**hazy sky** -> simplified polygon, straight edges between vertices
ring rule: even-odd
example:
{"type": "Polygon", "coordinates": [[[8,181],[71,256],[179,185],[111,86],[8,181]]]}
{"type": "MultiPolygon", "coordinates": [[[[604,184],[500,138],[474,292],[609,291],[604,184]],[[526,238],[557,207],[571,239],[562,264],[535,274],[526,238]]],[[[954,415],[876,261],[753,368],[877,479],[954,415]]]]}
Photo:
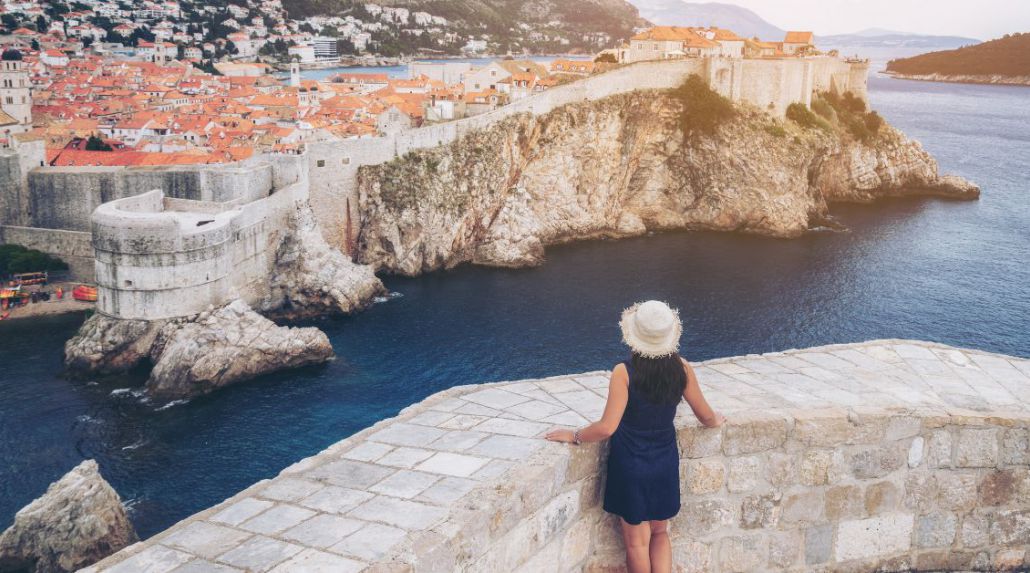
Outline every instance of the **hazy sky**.
{"type": "Polygon", "coordinates": [[[812,29],[818,34],[849,33],[872,27],[916,33],[965,36],[988,40],[1012,32],[1030,32],[1030,0],[720,0],[749,8],[773,24],[784,29],[812,29]]]}

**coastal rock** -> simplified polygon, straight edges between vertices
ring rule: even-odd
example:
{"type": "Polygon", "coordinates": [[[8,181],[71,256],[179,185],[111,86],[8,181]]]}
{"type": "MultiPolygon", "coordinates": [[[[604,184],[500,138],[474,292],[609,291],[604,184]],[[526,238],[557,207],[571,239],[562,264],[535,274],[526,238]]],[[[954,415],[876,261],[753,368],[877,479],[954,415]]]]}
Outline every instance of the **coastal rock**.
{"type": "Polygon", "coordinates": [[[133,369],[149,356],[151,347],[164,322],[158,321],[127,320],[108,317],[100,314],[94,314],[84,323],[75,336],[65,343],[65,367],[69,372],[78,373],[111,374],[123,372],[133,369]]]}
{"type": "Polygon", "coordinates": [[[138,540],[118,495],[100,474],[95,460],[86,460],[49,487],[46,493],[18,512],[13,525],[0,537],[0,571],[31,571],[41,573],[74,571],[98,561],[138,540]]]}
{"type": "Polygon", "coordinates": [[[387,292],[370,266],[356,264],[326,242],[318,227],[310,207],[305,204],[297,210],[292,219],[291,229],[278,249],[276,263],[271,280],[271,297],[262,305],[262,310],[285,318],[294,319],[337,313],[351,313],[366,307],[376,297],[387,292]]]}
{"type": "Polygon", "coordinates": [[[300,328],[280,327],[254,311],[243,301],[238,300],[211,312],[202,314],[193,321],[170,323],[162,328],[151,350],[150,357],[154,365],[145,387],[148,394],[160,400],[170,400],[188,398],[209,393],[219,388],[270,372],[326,362],[335,356],[327,336],[316,327],[300,328]]]}
{"type": "Polygon", "coordinates": [[[386,164],[361,167],[358,176],[361,222],[357,248],[357,261],[388,271],[412,276],[469,262],[500,266],[523,266],[541,263],[545,246],[580,239],[630,236],[675,229],[738,231],[780,237],[797,237],[828,218],[828,205],[835,201],[863,202],[886,196],[915,194],[971,198],[973,185],[957,179],[939,178],[936,161],[918,144],[886,125],[872,141],[860,142],[838,126],[830,131],[806,129],[747,106],[737,106],[737,114],[710,135],[686,137],[680,127],[681,102],[665,91],[639,91],[565,106],[543,115],[520,114],[468,135],[447,146],[408,153],[386,164]]]}

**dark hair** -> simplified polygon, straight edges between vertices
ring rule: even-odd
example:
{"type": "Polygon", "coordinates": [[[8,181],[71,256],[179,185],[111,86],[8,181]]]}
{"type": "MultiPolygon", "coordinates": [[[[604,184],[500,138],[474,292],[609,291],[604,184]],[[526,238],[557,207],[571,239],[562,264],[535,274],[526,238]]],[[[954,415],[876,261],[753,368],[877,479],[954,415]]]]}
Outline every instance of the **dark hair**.
{"type": "Polygon", "coordinates": [[[633,374],[632,384],[651,402],[662,404],[676,404],[681,400],[687,383],[687,377],[681,357],[675,352],[667,356],[656,358],[646,358],[634,352],[631,358],[631,363],[633,374]]]}

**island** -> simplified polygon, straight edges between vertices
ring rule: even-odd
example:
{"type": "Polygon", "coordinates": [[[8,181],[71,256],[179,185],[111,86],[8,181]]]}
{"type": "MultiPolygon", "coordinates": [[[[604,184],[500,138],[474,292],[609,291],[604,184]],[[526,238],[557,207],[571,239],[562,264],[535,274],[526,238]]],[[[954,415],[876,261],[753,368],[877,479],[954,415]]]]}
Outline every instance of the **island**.
{"type": "Polygon", "coordinates": [[[932,52],[908,58],[892,60],[888,63],[885,73],[896,78],[945,82],[1020,85],[1030,85],[1030,33],[1006,35],[999,39],[951,50],[932,52]]]}

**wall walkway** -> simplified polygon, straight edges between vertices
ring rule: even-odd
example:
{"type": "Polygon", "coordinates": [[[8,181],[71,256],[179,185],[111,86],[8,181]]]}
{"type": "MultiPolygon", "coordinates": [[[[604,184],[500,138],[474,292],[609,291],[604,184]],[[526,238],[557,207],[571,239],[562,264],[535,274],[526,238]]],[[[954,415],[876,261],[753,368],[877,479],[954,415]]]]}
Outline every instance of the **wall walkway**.
{"type": "MultiPolygon", "coordinates": [[[[684,509],[670,526],[677,566],[684,571],[870,571],[879,566],[925,570],[1005,570],[1030,566],[1030,360],[921,342],[889,340],[714,360],[699,364],[696,371],[710,401],[730,418],[720,429],[701,429],[683,406],[678,419],[684,509]]],[[[607,372],[462,387],[446,390],[315,455],[146,541],[128,548],[86,571],[106,573],[192,571],[352,571],[618,571],[622,557],[616,523],[599,508],[605,450],[600,444],[577,447],[543,441],[539,436],[554,425],[580,426],[600,415],[606,395],[607,372]]]]}

